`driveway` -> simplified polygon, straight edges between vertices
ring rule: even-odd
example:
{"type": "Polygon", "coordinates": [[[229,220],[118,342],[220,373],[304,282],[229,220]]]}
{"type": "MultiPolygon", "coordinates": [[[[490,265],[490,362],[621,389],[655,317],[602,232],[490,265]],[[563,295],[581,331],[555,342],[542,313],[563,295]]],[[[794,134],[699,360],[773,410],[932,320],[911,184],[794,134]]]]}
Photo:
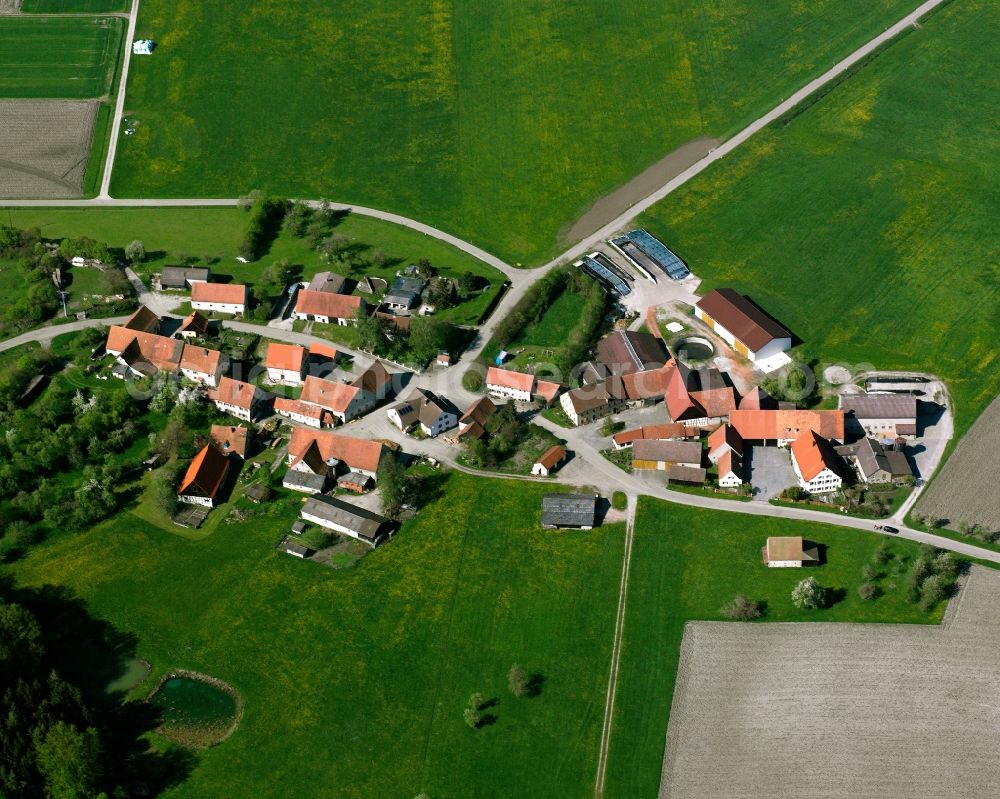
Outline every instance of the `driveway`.
{"type": "Polygon", "coordinates": [[[765,502],[790,486],[797,485],[797,479],[791,464],[790,456],[787,449],[774,447],[751,447],[748,462],[749,478],[754,490],[754,500],[765,502]]]}

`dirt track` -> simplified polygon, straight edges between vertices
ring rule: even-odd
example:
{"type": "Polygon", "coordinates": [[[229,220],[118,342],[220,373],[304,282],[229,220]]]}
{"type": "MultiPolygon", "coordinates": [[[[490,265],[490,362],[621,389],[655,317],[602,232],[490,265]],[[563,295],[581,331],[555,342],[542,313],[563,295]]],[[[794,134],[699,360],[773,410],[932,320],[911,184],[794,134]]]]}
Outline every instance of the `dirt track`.
{"type": "Polygon", "coordinates": [[[97,108],[97,101],[46,100],[0,101],[0,198],[36,197],[49,198],[77,197],[81,195],[90,149],[97,108]]]}
{"type": "Polygon", "coordinates": [[[981,415],[963,438],[941,472],[927,488],[917,504],[917,510],[949,521],[947,526],[957,529],[959,523],[980,524],[992,532],[1000,531],[1000,499],[997,495],[996,480],[996,453],[1000,445],[1000,398],[996,398],[981,415]]]}
{"type": "Polygon", "coordinates": [[[1000,596],[1000,572],[975,567],[950,623],[941,627],[894,625],[692,623],[686,628],[668,736],[660,796],[673,799],[704,798],[867,797],[883,799],[983,797],[1000,795],[1000,618],[995,610],[1000,596]]]}

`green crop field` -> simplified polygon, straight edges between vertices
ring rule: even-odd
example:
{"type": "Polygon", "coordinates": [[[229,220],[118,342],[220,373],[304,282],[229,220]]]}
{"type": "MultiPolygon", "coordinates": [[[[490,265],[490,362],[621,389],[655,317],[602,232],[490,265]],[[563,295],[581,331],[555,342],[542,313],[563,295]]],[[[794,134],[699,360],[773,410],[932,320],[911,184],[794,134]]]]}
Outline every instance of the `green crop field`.
{"type": "Polygon", "coordinates": [[[23,13],[119,13],[128,11],[130,4],[130,0],[23,0],[21,9],[23,13]]]}
{"type": "Polygon", "coordinates": [[[124,29],[123,20],[115,18],[0,16],[0,98],[92,98],[105,96],[111,89],[111,81],[117,65],[124,29]]]}
{"type": "Polygon", "coordinates": [[[141,4],[138,32],[155,32],[159,46],[152,57],[131,60],[127,105],[137,133],[121,141],[112,189],[116,196],[237,196],[255,187],[293,196],[323,196],[396,210],[457,233],[513,261],[538,262],[560,249],[559,231],[568,229],[593,203],[681,145],[701,137],[724,137],[914,7],[916,0],[716,0],[706,3],[664,3],[657,0],[589,0],[570,4],[548,0],[499,0],[492,2],[345,0],[333,9],[323,0],[276,3],[260,0],[146,0],[141,4]]]}
{"type": "MultiPolygon", "coordinates": [[[[210,266],[215,274],[252,285],[266,266],[276,260],[286,259],[292,264],[301,266],[305,280],[317,272],[336,267],[326,265],[305,239],[283,234],[274,242],[268,254],[258,262],[243,265],[235,260],[248,217],[239,208],[141,208],[81,209],[33,208],[0,209],[0,223],[24,228],[39,227],[44,236],[54,238],[86,236],[121,249],[135,239],[144,241],[148,259],[138,270],[145,275],[158,271],[162,266],[186,261],[210,266]]],[[[365,253],[380,249],[391,259],[384,267],[370,266],[363,273],[391,280],[400,267],[426,257],[443,274],[453,277],[470,272],[488,281],[490,288],[451,308],[443,310],[436,316],[458,324],[475,324],[487,309],[506,279],[502,273],[452,246],[413,230],[368,217],[348,215],[333,230],[365,248],[365,253]]]]}
{"type": "Polygon", "coordinates": [[[275,515],[243,524],[217,526],[210,536],[196,542],[158,529],[127,513],[83,536],[58,535],[3,571],[22,583],[65,585],[85,600],[91,613],[138,637],[138,655],[154,664],[151,678],[136,692],[142,696],[166,669],[186,668],[211,674],[232,684],[246,700],[242,724],[224,744],[198,754],[192,775],[169,793],[173,797],[412,797],[424,790],[434,797],[586,796],[591,792],[600,733],[623,548],[623,527],[617,524],[590,532],[543,533],[537,522],[541,495],[552,487],[451,475],[432,475],[439,496],[389,544],[366,556],[355,569],[335,571],[276,552],[272,547],[294,518],[296,501],[280,501],[275,515]],[[539,696],[516,699],[507,691],[507,672],[514,661],[543,677],[539,696]],[[461,716],[471,692],[498,701],[488,711],[496,721],[473,732],[461,716]]]}
{"type": "Polygon", "coordinates": [[[943,606],[926,615],[907,601],[905,570],[919,552],[917,544],[829,526],[735,514],[704,511],[642,497],[639,505],[631,563],[628,598],[606,789],[607,797],[656,797],[683,627],[688,620],[724,620],[718,610],[738,593],[768,604],[764,621],[802,621],[926,623],[940,621],[943,606]],[[761,563],[761,546],[772,535],[798,535],[825,546],[826,563],[813,569],[769,569],[761,563]],[[798,611],[789,598],[795,583],[812,575],[825,587],[843,591],[843,598],[824,610],[798,611]],[[856,591],[864,564],[872,564],[874,553],[884,540],[894,559],[880,568],[886,575],[878,582],[885,594],[872,601],[861,601],[856,591]]]}
{"type": "Polygon", "coordinates": [[[670,243],[705,281],[702,289],[728,284],[749,294],[805,341],[807,350],[829,362],[931,371],[948,379],[961,434],[1000,390],[998,331],[1000,327],[1000,238],[996,233],[997,197],[994,187],[1000,178],[1000,159],[991,107],[1000,88],[994,65],[1000,6],[975,0],[950,5],[930,17],[850,79],[791,120],[762,132],[741,150],[660,203],[641,222],[670,243]]]}

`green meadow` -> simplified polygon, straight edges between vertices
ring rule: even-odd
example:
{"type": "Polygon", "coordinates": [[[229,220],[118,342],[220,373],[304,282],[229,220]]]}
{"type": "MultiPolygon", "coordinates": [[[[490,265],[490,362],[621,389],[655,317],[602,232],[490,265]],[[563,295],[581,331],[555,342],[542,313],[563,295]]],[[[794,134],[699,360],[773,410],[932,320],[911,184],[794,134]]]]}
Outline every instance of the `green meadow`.
{"type": "Polygon", "coordinates": [[[560,250],[559,236],[596,201],[678,147],[699,137],[724,137],[911,9],[916,0],[717,0],[695,3],[664,3],[657,0],[587,0],[570,4],[548,0],[498,0],[488,3],[369,0],[270,2],[263,0],[143,0],[138,31],[154,33],[159,46],[152,57],[131,60],[127,107],[137,132],[121,141],[112,187],[115,196],[234,197],[254,188],[292,196],[322,197],[386,208],[421,219],[475,242],[514,262],[537,263],[560,250]]]}
{"type": "Polygon", "coordinates": [[[124,28],[122,19],[115,18],[0,16],[0,98],[66,98],[73,99],[102,97],[111,91],[111,83],[118,61],[124,28]]]}
{"type": "Polygon", "coordinates": [[[21,13],[121,13],[129,10],[130,0],[22,0],[21,13]]]}
{"type": "Polygon", "coordinates": [[[1000,166],[993,108],[1000,84],[994,65],[1000,9],[995,3],[972,1],[947,5],[871,61],[858,73],[795,116],[762,132],[734,154],[657,205],[641,222],[670,243],[704,280],[703,289],[727,284],[745,292],[804,340],[807,352],[827,362],[930,371],[948,379],[960,434],[1000,391],[997,333],[1000,328],[1000,245],[996,236],[997,194],[1000,166]]]}
{"type": "Polygon", "coordinates": [[[179,797],[412,797],[423,791],[434,797],[586,796],[591,792],[600,734],[624,536],[621,524],[586,532],[543,532],[539,525],[540,499],[549,486],[437,474],[431,477],[434,499],[385,546],[369,554],[353,569],[333,570],[277,552],[273,547],[296,516],[296,498],[274,500],[271,514],[243,524],[221,524],[206,538],[193,541],[158,528],[128,512],[82,536],[61,535],[33,549],[26,558],[3,570],[23,584],[53,583],[68,587],[84,599],[93,614],[138,637],[137,656],[152,662],[152,675],[135,693],[143,696],[167,669],[184,668],[220,677],[239,691],[245,702],[243,722],[225,744],[199,753],[192,774],[169,795],[179,797]],[[515,699],[507,689],[507,671],[516,661],[537,677],[538,695],[515,699]],[[461,713],[473,691],[492,701],[489,723],[477,730],[467,728],[461,713]]]}
{"type": "Polygon", "coordinates": [[[608,765],[606,795],[610,797],[654,797],[658,791],[666,733],[684,625],[691,620],[726,620],[718,611],[738,593],[767,604],[764,622],[801,621],[885,623],[934,623],[941,620],[943,605],[926,614],[907,600],[906,573],[919,551],[917,544],[829,526],[777,519],[705,511],[641,497],[635,531],[615,711],[608,765]],[[769,569],[761,563],[761,549],[768,536],[798,535],[824,546],[825,563],[812,569],[769,569]],[[795,583],[810,575],[836,593],[836,602],[826,609],[808,611],[796,609],[789,598],[795,583]],[[856,589],[863,580],[861,573],[883,541],[892,558],[878,569],[885,575],[877,581],[883,594],[871,602],[860,599],[856,589]]]}

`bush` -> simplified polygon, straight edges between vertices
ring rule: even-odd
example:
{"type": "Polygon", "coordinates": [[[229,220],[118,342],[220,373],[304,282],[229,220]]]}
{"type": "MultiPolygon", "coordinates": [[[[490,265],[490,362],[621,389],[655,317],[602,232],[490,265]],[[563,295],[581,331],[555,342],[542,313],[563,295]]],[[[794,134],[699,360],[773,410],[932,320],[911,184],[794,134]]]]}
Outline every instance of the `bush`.
{"type": "Polygon", "coordinates": [[[781,492],[781,498],[796,501],[807,499],[809,496],[809,492],[798,486],[792,486],[785,489],[781,492]]]}
{"type": "Polygon", "coordinates": [[[947,598],[950,594],[951,586],[941,575],[933,574],[924,580],[920,587],[920,608],[925,612],[929,611],[941,601],[947,598]]]}
{"type": "Polygon", "coordinates": [[[516,663],[512,665],[508,674],[508,684],[510,692],[517,697],[527,696],[530,691],[530,679],[528,674],[524,668],[520,665],[516,663]]]}
{"type": "Polygon", "coordinates": [[[624,492],[619,491],[615,491],[612,496],[611,501],[611,505],[615,510],[624,511],[627,507],[627,497],[624,492]]]}
{"type": "Polygon", "coordinates": [[[861,599],[868,601],[876,598],[878,591],[877,587],[872,582],[865,582],[860,585],[857,590],[861,599]]]}
{"type": "Polygon", "coordinates": [[[477,368],[473,367],[465,372],[462,379],[462,384],[465,389],[471,392],[478,392],[482,390],[484,383],[484,378],[482,373],[477,368]]]}
{"type": "Polygon", "coordinates": [[[742,621],[749,621],[755,619],[760,618],[763,612],[762,603],[748,599],[744,594],[738,594],[720,610],[721,614],[727,618],[742,621]]]}
{"type": "Polygon", "coordinates": [[[250,218],[242,241],[239,248],[241,256],[250,261],[256,261],[263,255],[271,241],[277,236],[287,205],[285,200],[271,198],[260,192],[254,199],[249,209],[250,218]]]}
{"type": "Polygon", "coordinates": [[[819,609],[825,607],[827,599],[827,591],[813,576],[799,582],[792,591],[791,597],[794,606],[800,609],[819,609]]]}

